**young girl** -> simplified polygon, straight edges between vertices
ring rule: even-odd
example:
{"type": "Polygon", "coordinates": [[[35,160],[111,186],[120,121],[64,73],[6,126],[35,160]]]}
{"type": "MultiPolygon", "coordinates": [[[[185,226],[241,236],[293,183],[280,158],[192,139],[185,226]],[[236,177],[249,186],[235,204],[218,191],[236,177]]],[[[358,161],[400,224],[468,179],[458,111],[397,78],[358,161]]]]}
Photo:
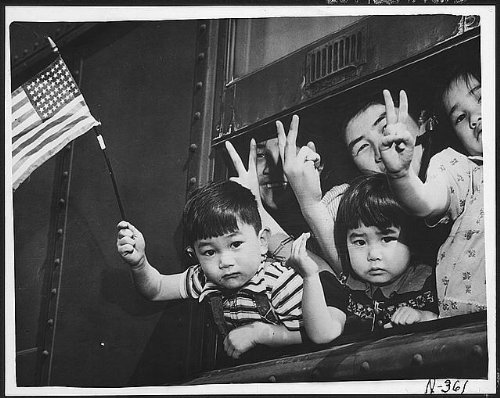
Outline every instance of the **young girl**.
{"type": "MultiPolygon", "coordinates": [[[[407,100],[404,90],[400,94],[400,109],[397,115],[393,107],[388,110],[387,117],[388,122],[380,148],[383,161],[386,167],[391,187],[400,201],[411,214],[425,218],[429,226],[445,223],[453,223],[450,234],[439,250],[436,265],[436,278],[439,303],[440,317],[445,317],[479,311],[486,309],[486,285],[485,268],[482,146],[481,85],[478,77],[471,72],[461,72],[451,79],[442,96],[443,106],[454,130],[470,157],[448,148],[432,157],[426,182],[422,183],[409,166],[413,155],[414,139],[406,130],[407,100]]],[[[387,101],[392,101],[389,91],[384,91],[387,101]]]]}
{"type": "MultiPolygon", "coordinates": [[[[348,276],[345,293],[348,301],[347,310],[349,328],[357,332],[390,327],[394,325],[405,325],[437,318],[437,301],[435,297],[435,286],[432,268],[418,262],[412,254],[408,243],[411,220],[392,196],[385,175],[378,173],[372,175],[360,177],[346,190],[341,200],[335,225],[335,240],[344,271],[348,276]]],[[[324,294],[324,302],[318,299],[315,304],[311,298],[307,306],[303,304],[303,313],[304,325],[309,336],[328,333],[330,319],[321,317],[331,298],[342,294],[333,274],[321,273],[319,276],[324,294]]],[[[313,264],[305,253],[305,242],[309,236],[303,234],[294,244],[289,264],[296,267],[303,277],[304,283],[304,298],[306,294],[306,285],[310,280],[317,279],[313,264]]]]}

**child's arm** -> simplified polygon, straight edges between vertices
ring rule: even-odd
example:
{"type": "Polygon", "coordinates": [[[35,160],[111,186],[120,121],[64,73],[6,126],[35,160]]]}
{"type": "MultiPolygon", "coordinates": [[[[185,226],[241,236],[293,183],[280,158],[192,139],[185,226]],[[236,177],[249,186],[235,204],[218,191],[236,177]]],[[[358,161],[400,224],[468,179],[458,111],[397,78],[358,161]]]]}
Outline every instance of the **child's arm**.
{"type": "Polygon", "coordinates": [[[141,294],[148,299],[153,301],[181,299],[180,286],[180,279],[182,274],[165,275],[161,274],[149,264],[145,254],[145,241],[141,232],[131,224],[125,221],[121,221],[117,226],[118,231],[117,242],[117,249],[123,260],[129,265],[136,287],[141,294]]]}
{"type": "Polygon", "coordinates": [[[295,268],[301,274],[303,281],[302,313],[305,329],[309,337],[314,343],[321,344],[330,342],[342,334],[346,318],[346,313],[335,307],[327,306],[321,282],[319,276],[319,270],[317,265],[308,255],[306,251],[306,244],[309,234],[302,234],[294,243],[291,256],[287,263],[295,268]]]}
{"type": "Polygon", "coordinates": [[[315,145],[311,142],[297,152],[296,147],[296,140],[298,132],[299,122],[298,115],[293,115],[288,135],[286,136],[281,122],[276,122],[280,153],[283,163],[284,172],[298,200],[303,216],[314,234],[326,259],[330,265],[337,273],[341,274],[342,270],[334,241],[334,222],[325,205],[321,202],[322,194],[318,168],[320,157],[315,151],[315,145]]]}
{"type": "Polygon", "coordinates": [[[283,325],[274,325],[261,322],[253,322],[253,323],[239,327],[230,331],[224,342],[224,348],[226,353],[233,358],[239,358],[241,354],[260,344],[272,347],[277,347],[295,344],[300,344],[302,341],[301,335],[299,331],[290,331],[283,325]]]}
{"type": "Polygon", "coordinates": [[[411,214],[421,217],[432,218],[442,215],[449,206],[449,198],[446,180],[440,176],[424,184],[418,177],[410,166],[412,161],[415,144],[415,138],[408,130],[406,124],[408,117],[408,102],[406,94],[402,89],[400,93],[400,102],[399,113],[397,114],[390,94],[388,90],[383,91],[386,108],[386,114],[387,124],[380,145],[380,153],[385,166],[391,187],[399,200],[411,214]]]}
{"type": "Polygon", "coordinates": [[[438,315],[431,311],[421,310],[405,306],[403,306],[398,308],[392,316],[391,319],[392,324],[399,325],[405,325],[437,319],[438,315]]]}

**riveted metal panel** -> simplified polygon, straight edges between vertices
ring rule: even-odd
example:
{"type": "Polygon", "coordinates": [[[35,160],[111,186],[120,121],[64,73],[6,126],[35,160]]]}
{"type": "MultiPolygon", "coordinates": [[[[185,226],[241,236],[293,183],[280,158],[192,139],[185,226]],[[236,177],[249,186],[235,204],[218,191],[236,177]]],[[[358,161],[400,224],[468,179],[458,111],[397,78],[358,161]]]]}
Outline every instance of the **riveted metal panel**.
{"type": "Polygon", "coordinates": [[[192,385],[214,383],[282,383],[330,381],[395,380],[438,379],[483,379],[487,377],[488,369],[488,359],[485,312],[475,314],[417,324],[378,334],[351,337],[343,336],[333,343],[331,347],[320,346],[308,347],[301,352],[257,363],[245,364],[235,367],[207,372],[185,384],[192,385]]]}
{"type": "MultiPolygon", "coordinates": [[[[28,342],[22,349],[35,348],[43,380],[36,380],[31,361],[18,361],[21,385],[93,386],[97,387],[164,384],[185,378],[187,344],[191,307],[188,302],[152,303],[142,298],[134,288],[128,268],[120,259],[116,251],[116,225],[119,220],[119,213],[108,171],[94,134],[90,131],[73,142],[72,149],[63,153],[73,153],[69,197],[58,206],[67,208],[67,222],[61,233],[65,241],[63,255],[43,263],[44,269],[59,286],[39,282],[27,294],[33,294],[32,300],[19,300],[16,311],[21,314],[17,328],[18,335],[39,322],[49,339],[34,338],[38,343],[28,342]],[[44,345],[37,341],[51,342],[46,355],[42,357],[44,345]],[[53,287],[57,298],[56,307],[50,300],[53,287]],[[56,276],[53,272],[56,258],[60,272],[56,276]],[[46,295],[47,307],[42,302],[46,295]]],[[[81,66],[81,90],[94,116],[102,122],[102,129],[125,209],[130,219],[146,236],[149,260],[163,273],[181,272],[185,267],[179,225],[186,194],[187,172],[194,80],[196,21],[166,21],[138,23],[103,23],[90,29],[66,46],[59,46],[62,56],[73,72],[81,66]]],[[[47,215],[41,223],[45,229],[35,243],[41,248],[47,245],[47,234],[59,237],[55,214],[50,215],[51,194],[60,186],[53,183],[55,157],[33,173],[33,183],[41,173],[49,175],[44,181],[47,192],[32,193],[29,180],[16,193],[15,206],[20,209],[34,209],[35,216],[47,215]],[[35,201],[44,198],[46,206],[35,201]]],[[[35,224],[25,215],[15,220],[17,229],[24,232],[16,237],[16,259],[29,258],[32,240],[27,233],[35,224]]],[[[17,272],[18,295],[23,295],[22,286],[30,287],[23,274],[33,278],[40,267],[33,258],[33,272],[17,272]]],[[[28,65],[18,75],[30,74],[28,65]]],[[[23,270],[31,264],[18,263],[23,270]]],[[[41,253],[42,260],[50,255],[41,253]]]]}

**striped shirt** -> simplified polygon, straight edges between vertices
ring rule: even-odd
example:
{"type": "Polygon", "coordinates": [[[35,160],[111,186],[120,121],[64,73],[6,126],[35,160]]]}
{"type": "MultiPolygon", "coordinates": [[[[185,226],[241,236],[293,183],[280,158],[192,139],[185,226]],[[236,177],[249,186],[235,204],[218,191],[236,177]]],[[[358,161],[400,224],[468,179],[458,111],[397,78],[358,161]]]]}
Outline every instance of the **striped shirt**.
{"type": "Polygon", "coordinates": [[[265,261],[251,280],[236,292],[226,296],[219,286],[207,280],[200,265],[191,266],[182,274],[180,284],[181,297],[197,299],[201,302],[211,293],[221,294],[223,299],[223,309],[225,322],[230,328],[234,328],[257,321],[270,322],[260,316],[254,297],[255,294],[265,292],[269,300],[271,307],[280,323],[284,325],[289,331],[298,331],[302,323],[302,305],[303,281],[300,275],[290,268],[285,267],[281,262],[265,261]]]}

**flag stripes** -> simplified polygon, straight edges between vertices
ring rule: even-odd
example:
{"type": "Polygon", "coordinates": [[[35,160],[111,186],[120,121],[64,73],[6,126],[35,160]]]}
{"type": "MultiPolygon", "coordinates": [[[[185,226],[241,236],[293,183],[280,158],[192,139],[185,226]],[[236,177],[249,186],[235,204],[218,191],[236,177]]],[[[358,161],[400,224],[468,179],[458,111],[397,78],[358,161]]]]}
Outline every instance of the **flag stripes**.
{"type": "Polygon", "coordinates": [[[59,56],[55,61],[29,81],[18,88],[12,94],[12,163],[13,188],[16,189],[31,173],[35,169],[73,140],[94,126],[99,124],[91,115],[85,101],[64,62],[59,56]]]}

